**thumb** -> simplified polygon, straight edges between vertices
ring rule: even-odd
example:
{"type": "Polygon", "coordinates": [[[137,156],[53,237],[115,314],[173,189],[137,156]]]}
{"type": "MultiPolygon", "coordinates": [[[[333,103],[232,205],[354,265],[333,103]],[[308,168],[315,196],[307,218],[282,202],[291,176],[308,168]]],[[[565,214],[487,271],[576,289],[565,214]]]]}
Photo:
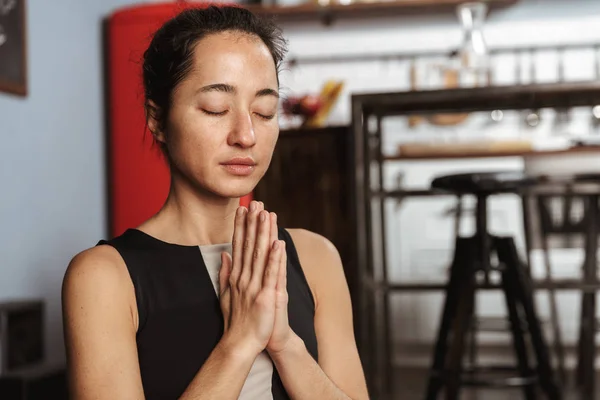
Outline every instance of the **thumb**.
{"type": "Polygon", "coordinates": [[[225,293],[230,283],[228,282],[232,267],[232,260],[230,254],[226,252],[221,252],[221,267],[219,273],[219,292],[221,296],[225,293]]]}

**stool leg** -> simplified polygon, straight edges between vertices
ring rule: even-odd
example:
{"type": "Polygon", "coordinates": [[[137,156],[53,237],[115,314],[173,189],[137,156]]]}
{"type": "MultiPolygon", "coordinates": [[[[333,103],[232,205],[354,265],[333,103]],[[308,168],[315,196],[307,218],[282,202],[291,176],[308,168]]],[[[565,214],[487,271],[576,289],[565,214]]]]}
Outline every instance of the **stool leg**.
{"type": "Polygon", "coordinates": [[[478,345],[478,328],[476,320],[477,312],[477,303],[474,298],[473,310],[472,315],[473,315],[472,322],[469,326],[469,340],[468,344],[469,348],[468,351],[469,361],[469,365],[473,370],[477,364],[478,353],[477,355],[478,345]]]}
{"type": "MultiPolygon", "coordinates": [[[[565,366],[565,356],[562,335],[560,327],[558,311],[556,291],[553,289],[548,289],[548,293],[550,309],[550,313],[553,335],[553,342],[554,350],[556,355],[557,367],[560,379],[563,384],[567,382],[567,376],[565,366]]],[[[547,236],[542,239],[542,246],[545,269],[545,277],[546,281],[551,282],[553,276],[549,252],[547,236]]]]}
{"type": "Polygon", "coordinates": [[[562,399],[562,395],[556,383],[549,360],[549,356],[547,346],[541,330],[540,324],[536,314],[533,296],[533,286],[529,278],[524,272],[514,242],[511,238],[496,238],[496,247],[499,261],[505,266],[506,279],[511,282],[517,300],[522,305],[533,346],[536,354],[538,373],[541,387],[546,393],[549,400],[555,400],[562,399]]]}
{"type": "Polygon", "coordinates": [[[595,299],[593,295],[588,293],[584,293],[582,301],[582,311],[579,344],[578,372],[583,398],[588,397],[592,399],[594,391],[594,378],[595,350],[594,346],[595,330],[595,299]]]}
{"type": "MultiPolygon", "coordinates": [[[[523,377],[532,375],[532,371],[529,365],[526,344],[524,338],[524,322],[522,318],[522,314],[514,297],[515,289],[510,278],[505,271],[502,274],[502,285],[506,302],[512,335],[513,344],[517,358],[520,373],[523,377]]],[[[532,400],[536,399],[536,394],[535,387],[531,385],[527,385],[523,387],[525,398],[528,400],[532,400]]]]}
{"type": "Polygon", "coordinates": [[[472,254],[469,250],[472,240],[465,238],[457,238],[456,242],[454,258],[450,268],[450,275],[445,295],[445,302],[442,316],[434,349],[433,360],[427,386],[425,399],[430,400],[436,400],[439,392],[443,385],[443,381],[439,375],[445,368],[448,343],[448,337],[450,333],[452,324],[454,320],[460,305],[460,300],[468,276],[474,274],[473,270],[474,266],[472,254]]]}
{"type": "Polygon", "coordinates": [[[588,303],[584,301],[583,294],[582,297],[581,302],[579,334],[577,344],[577,362],[575,374],[575,381],[577,386],[580,387],[583,385],[584,379],[584,371],[583,367],[584,363],[585,353],[583,344],[584,344],[583,337],[584,339],[584,326],[583,322],[586,321],[588,313],[586,309],[588,303]]]}
{"type": "MultiPolygon", "coordinates": [[[[578,368],[582,382],[582,390],[581,394],[584,399],[593,398],[595,393],[595,372],[596,350],[595,338],[597,329],[596,314],[596,292],[585,292],[582,297],[582,312],[580,342],[582,353],[578,362],[578,368]]],[[[583,281],[586,283],[596,284],[598,281],[598,274],[597,270],[598,264],[597,256],[598,242],[598,217],[600,213],[599,206],[599,196],[595,195],[588,198],[584,217],[587,222],[585,238],[585,260],[583,274],[583,281]]]]}
{"type": "Polygon", "coordinates": [[[446,386],[446,395],[445,400],[457,400],[459,395],[463,368],[463,357],[467,338],[471,329],[470,328],[474,314],[475,292],[475,275],[466,276],[460,296],[458,311],[453,323],[451,346],[448,353],[448,361],[446,367],[446,371],[450,374],[450,378],[446,386]]]}

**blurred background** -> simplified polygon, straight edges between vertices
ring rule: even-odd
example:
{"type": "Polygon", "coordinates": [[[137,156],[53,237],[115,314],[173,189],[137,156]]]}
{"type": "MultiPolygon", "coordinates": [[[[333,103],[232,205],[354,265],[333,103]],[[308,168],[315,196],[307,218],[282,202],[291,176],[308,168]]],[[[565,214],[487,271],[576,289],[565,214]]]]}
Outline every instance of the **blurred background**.
{"type": "MultiPolygon", "coordinates": [[[[241,200],[260,199],[287,227],[311,229],[329,238],[340,250],[353,300],[356,334],[373,399],[436,399],[433,387],[449,388],[445,398],[512,399],[540,394],[549,398],[600,399],[596,384],[596,318],[598,206],[600,171],[600,3],[596,0],[495,0],[468,2],[460,0],[260,0],[241,4],[279,22],[289,43],[289,54],[282,69],[281,136],[270,169],[255,191],[241,200]],[[467,289],[448,284],[452,270],[464,271],[462,282],[476,281],[477,296],[452,311],[452,299],[467,289]],[[507,262],[493,244],[496,237],[511,237],[520,259],[507,262]],[[507,287],[479,283],[479,273],[493,271],[512,283],[507,287]],[[485,365],[499,361],[511,366],[489,379],[485,365]],[[461,237],[477,239],[463,255],[458,250],[461,237]],[[447,332],[455,352],[444,359],[447,332]],[[508,298],[518,303],[511,325],[508,298]],[[517,350],[518,337],[525,337],[525,352],[517,350]],[[460,174],[438,185],[436,178],[460,174]],[[503,273],[514,268],[519,279],[503,273]],[[453,327],[444,329],[443,314],[453,327]],[[445,380],[444,369],[455,379],[445,380]],[[526,304],[533,298],[533,312],[526,304]]],[[[80,251],[142,222],[161,207],[168,188],[168,171],[144,130],[143,95],[140,80],[140,58],[152,31],[182,8],[207,4],[193,1],[73,0],[0,0],[0,131],[6,140],[0,149],[0,399],[64,398],[64,353],[60,299],[61,281],[70,258],[80,251]]]]}

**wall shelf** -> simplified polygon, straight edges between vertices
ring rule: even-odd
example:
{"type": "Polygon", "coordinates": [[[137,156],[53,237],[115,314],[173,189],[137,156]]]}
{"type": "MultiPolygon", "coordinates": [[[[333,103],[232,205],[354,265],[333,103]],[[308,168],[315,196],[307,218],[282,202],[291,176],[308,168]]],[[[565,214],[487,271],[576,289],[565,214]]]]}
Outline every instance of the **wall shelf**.
{"type": "MultiPolygon", "coordinates": [[[[323,19],[326,23],[339,18],[360,18],[374,16],[394,16],[421,13],[419,14],[429,13],[454,12],[457,6],[465,2],[465,0],[397,0],[393,1],[375,1],[352,3],[347,5],[335,4],[324,6],[311,2],[290,6],[279,6],[247,5],[246,8],[259,15],[273,17],[279,21],[310,20],[323,19]]],[[[488,6],[492,9],[514,5],[519,0],[487,0],[488,6]]]]}

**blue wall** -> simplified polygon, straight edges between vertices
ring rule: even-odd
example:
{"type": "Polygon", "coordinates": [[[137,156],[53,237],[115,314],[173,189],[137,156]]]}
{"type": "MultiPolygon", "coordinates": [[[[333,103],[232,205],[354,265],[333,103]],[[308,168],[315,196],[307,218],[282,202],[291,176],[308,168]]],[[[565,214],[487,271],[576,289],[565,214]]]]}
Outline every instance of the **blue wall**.
{"type": "Polygon", "coordinates": [[[121,0],[28,0],[28,22],[29,96],[25,99],[0,93],[0,133],[3,143],[0,149],[0,300],[25,297],[41,297],[47,301],[47,343],[50,363],[63,361],[62,327],[60,307],[60,287],[66,265],[75,253],[94,244],[105,235],[104,144],[101,32],[101,19],[115,8],[133,1],[121,0]]]}

